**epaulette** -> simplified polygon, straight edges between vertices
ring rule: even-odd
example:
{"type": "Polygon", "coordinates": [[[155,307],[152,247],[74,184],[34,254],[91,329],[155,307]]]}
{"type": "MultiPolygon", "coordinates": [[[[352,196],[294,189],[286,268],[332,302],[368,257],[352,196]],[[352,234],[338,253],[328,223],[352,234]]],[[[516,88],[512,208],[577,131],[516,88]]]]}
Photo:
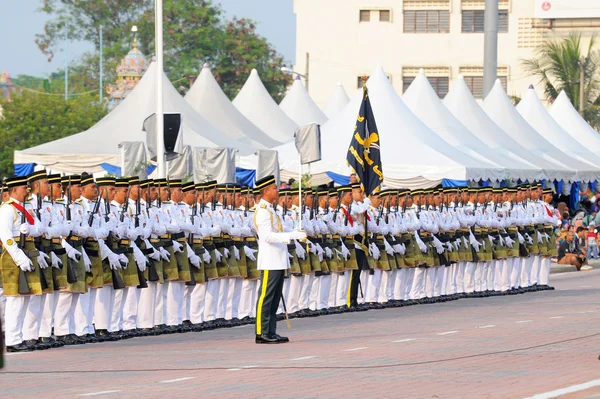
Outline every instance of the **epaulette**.
{"type": "Polygon", "coordinates": [[[265,209],[267,208],[267,205],[265,204],[261,204],[260,208],[265,209]]]}
{"type": "Polygon", "coordinates": [[[254,206],[250,208],[249,211],[254,212],[255,212],[256,208],[256,206],[254,206]]]}
{"type": "Polygon", "coordinates": [[[63,203],[65,202],[64,198],[60,198],[54,201],[56,203],[63,203]]]}
{"type": "Polygon", "coordinates": [[[7,200],[9,201],[4,202],[4,204],[11,204],[15,201],[12,199],[7,200]]]}
{"type": "Polygon", "coordinates": [[[80,198],[77,199],[73,202],[80,203],[82,202],[82,199],[80,198]]]}
{"type": "Polygon", "coordinates": [[[33,198],[33,196],[29,196],[26,200],[26,202],[28,202],[32,200],[33,198]]]}
{"type": "Polygon", "coordinates": [[[43,200],[43,202],[41,203],[50,204],[53,202],[47,200],[43,200]]]}

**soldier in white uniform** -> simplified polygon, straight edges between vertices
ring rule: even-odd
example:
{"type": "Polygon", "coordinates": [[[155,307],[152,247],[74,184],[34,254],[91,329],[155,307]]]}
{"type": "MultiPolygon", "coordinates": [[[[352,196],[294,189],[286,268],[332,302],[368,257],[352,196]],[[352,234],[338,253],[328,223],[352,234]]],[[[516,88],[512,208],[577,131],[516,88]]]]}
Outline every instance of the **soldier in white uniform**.
{"type": "Polygon", "coordinates": [[[261,200],[258,205],[254,216],[254,220],[259,239],[258,270],[262,270],[259,299],[257,303],[256,332],[255,342],[268,344],[288,342],[288,338],[279,336],[276,332],[277,317],[276,312],[281,298],[285,271],[289,268],[287,245],[293,239],[305,239],[307,235],[303,232],[297,232],[283,233],[281,220],[272,206],[278,197],[278,188],[274,176],[271,175],[257,181],[255,185],[261,192],[261,200]]]}

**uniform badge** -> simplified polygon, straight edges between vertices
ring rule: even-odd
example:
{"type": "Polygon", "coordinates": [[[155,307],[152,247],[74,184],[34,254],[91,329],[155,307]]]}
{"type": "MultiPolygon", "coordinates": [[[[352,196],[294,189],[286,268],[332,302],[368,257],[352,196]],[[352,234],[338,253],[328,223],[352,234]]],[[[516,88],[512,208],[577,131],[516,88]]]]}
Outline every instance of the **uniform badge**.
{"type": "Polygon", "coordinates": [[[14,242],[12,239],[8,239],[6,243],[8,247],[9,246],[11,246],[15,243],[14,242]]]}

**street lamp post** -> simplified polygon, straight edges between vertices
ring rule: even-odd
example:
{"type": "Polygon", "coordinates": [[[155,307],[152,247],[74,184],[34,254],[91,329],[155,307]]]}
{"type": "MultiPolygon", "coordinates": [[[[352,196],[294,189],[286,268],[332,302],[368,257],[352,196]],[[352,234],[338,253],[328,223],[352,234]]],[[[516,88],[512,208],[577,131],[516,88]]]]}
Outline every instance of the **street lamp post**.
{"type": "Polygon", "coordinates": [[[299,73],[295,71],[290,68],[283,66],[285,67],[281,67],[281,72],[298,76],[305,79],[306,84],[305,85],[307,92],[309,88],[309,82],[308,73],[304,74],[299,73]]]}

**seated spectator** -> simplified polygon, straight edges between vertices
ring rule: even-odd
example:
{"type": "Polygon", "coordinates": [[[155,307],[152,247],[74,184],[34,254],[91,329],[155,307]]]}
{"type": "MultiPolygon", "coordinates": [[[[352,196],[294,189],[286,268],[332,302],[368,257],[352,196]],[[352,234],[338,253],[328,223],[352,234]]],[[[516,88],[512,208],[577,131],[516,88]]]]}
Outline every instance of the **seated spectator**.
{"type": "Polygon", "coordinates": [[[574,236],[577,236],[571,231],[567,231],[567,238],[559,245],[558,254],[558,264],[572,265],[576,267],[578,272],[584,264],[587,264],[587,260],[581,249],[578,244],[578,239],[574,236]]]}
{"type": "Polygon", "coordinates": [[[591,223],[592,224],[595,224],[596,213],[594,212],[592,212],[583,217],[583,225],[589,227],[591,223]]]}
{"type": "Polygon", "coordinates": [[[587,255],[587,259],[599,259],[597,240],[597,232],[593,223],[590,225],[586,234],[587,255]]]}

